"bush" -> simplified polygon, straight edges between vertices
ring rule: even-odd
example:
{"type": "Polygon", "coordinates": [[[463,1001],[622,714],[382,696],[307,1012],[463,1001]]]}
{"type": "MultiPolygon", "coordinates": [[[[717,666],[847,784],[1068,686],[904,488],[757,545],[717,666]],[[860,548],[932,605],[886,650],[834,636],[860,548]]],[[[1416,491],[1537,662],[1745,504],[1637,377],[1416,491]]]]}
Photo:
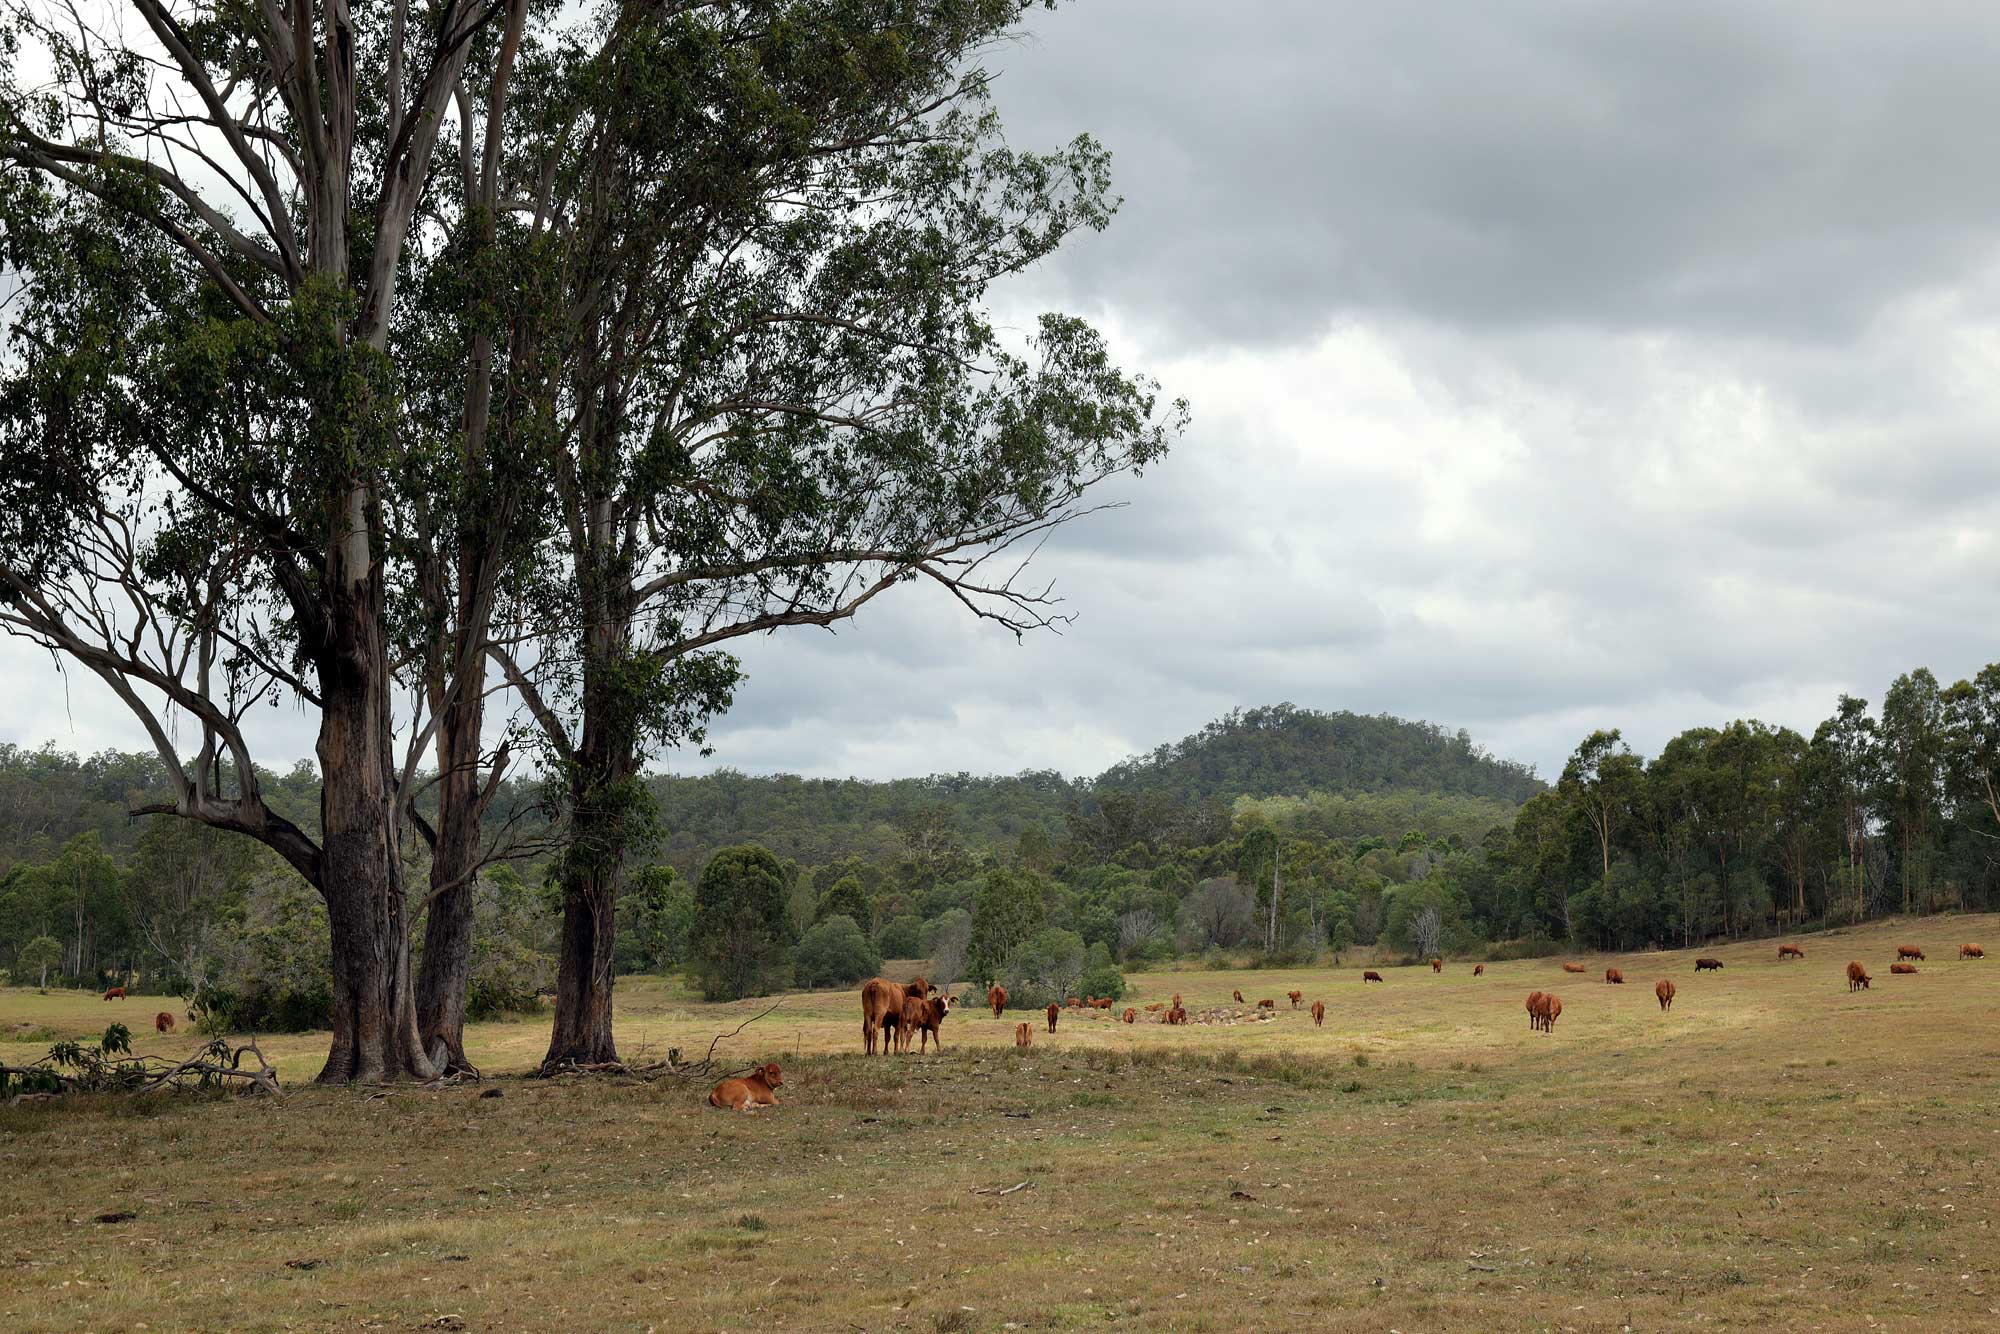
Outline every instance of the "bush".
{"type": "Polygon", "coordinates": [[[207,986],[191,1003],[201,1011],[201,1027],[208,1032],[240,1031],[293,1032],[330,1027],[332,1018],[332,980],[329,953],[330,932],[325,907],[318,893],[294,873],[284,869],[257,876],[247,888],[244,925],[228,942],[221,964],[207,986]]]}
{"type": "Polygon", "coordinates": [[[921,949],[921,936],[923,925],[914,915],[906,914],[895,918],[884,926],[878,936],[876,945],[882,955],[889,958],[906,959],[918,957],[921,949]]]}
{"type": "Polygon", "coordinates": [[[1545,937],[1535,936],[1512,940],[1495,942],[1487,947],[1484,957],[1487,962],[1499,962],[1526,959],[1543,958],[1566,952],[1564,944],[1545,937]]]}
{"type": "Polygon", "coordinates": [[[798,986],[809,988],[848,985],[874,975],[882,968],[882,957],[868,941],[853,918],[837,913],[811,928],[801,940],[793,955],[794,980],[798,986]]]}
{"type": "Polygon", "coordinates": [[[1122,999],[1126,990],[1124,978],[1108,950],[1100,944],[1091,948],[1085,971],[1078,985],[1082,995],[1107,997],[1115,1001],[1122,999]]]}
{"type": "Polygon", "coordinates": [[[507,866],[498,866],[481,876],[474,884],[473,935],[467,998],[467,1018],[476,1020],[512,1014],[534,1014],[541,1009],[540,994],[553,985],[556,971],[555,960],[545,948],[551,933],[539,895],[507,866]]]}

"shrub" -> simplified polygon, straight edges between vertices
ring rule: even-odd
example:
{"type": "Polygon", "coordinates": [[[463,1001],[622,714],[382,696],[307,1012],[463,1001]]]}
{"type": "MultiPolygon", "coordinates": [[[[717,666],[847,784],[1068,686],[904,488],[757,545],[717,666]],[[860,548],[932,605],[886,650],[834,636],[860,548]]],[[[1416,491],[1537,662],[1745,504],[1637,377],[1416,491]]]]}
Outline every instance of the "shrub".
{"type": "Polygon", "coordinates": [[[913,915],[906,914],[894,918],[882,928],[877,938],[876,945],[882,955],[889,958],[907,959],[917,957],[921,948],[921,935],[923,924],[913,915]]]}
{"type": "Polygon", "coordinates": [[[1087,995],[1110,998],[1114,1001],[1121,1000],[1126,992],[1124,977],[1104,946],[1092,946],[1086,964],[1086,969],[1078,985],[1080,992],[1087,995]]]}
{"type": "Polygon", "coordinates": [[[1495,942],[1487,947],[1484,957],[1486,961],[1493,962],[1549,957],[1566,951],[1561,943],[1545,937],[1536,936],[1505,941],[1495,942]]]}
{"type": "Polygon", "coordinates": [[[845,985],[860,981],[879,972],[882,966],[882,957],[869,942],[854,919],[843,914],[835,914],[811,928],[801,940],[793,955],[794,980],[797,985],[808,988],[845,985]]]}

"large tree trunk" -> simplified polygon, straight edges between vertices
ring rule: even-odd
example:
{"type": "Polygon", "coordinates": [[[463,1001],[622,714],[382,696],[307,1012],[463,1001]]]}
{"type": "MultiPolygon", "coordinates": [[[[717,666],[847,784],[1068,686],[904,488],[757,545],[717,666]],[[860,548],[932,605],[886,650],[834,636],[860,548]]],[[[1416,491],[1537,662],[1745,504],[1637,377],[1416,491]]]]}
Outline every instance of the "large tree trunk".
{"type": "Polygon", "coordinates": [[[636,803],[645,799],[636,787],[635,744],[613,666],[624,636],[607,628],[618,622],[601,617],[586,652],[581,743],[572,761],[570,835],[560,871],[564,899],[554,1026],[543,1069],[546,1073],[565,1063],[592,1064],[618,1061],[612,1027],[616,929],[615,911],[636,803]]]}
{"type": "Polygon", "coordinates": [[[376,1082],[407,1077],[429,1080],[437,1073],[418,1042],[409,965],[409,928],[393,798],[389,675],[383,628],[383,592],[379,570],[370,557],[368,498],[364,487],[351,488],[330,546],[327,568],[327,640],[320,660],[321,720],[318,749],[322,773],[322,850],[319,886],[329,912],[333,968],[333,1038],[319,1082],[376,1082]]]}
{"type": "Polygon", "coordinates": [[[417,990],[418,1026],[424,1052],[441,1073],[479,1073],[464,1053],[463,1040],[467,994],[470,978],[473,932],[474,878],[480,854],[481,783],[479,769],[483,679],[462,683],[439,721],[440,792],[436,844],[433,853],[423,955],[417,990]]]}

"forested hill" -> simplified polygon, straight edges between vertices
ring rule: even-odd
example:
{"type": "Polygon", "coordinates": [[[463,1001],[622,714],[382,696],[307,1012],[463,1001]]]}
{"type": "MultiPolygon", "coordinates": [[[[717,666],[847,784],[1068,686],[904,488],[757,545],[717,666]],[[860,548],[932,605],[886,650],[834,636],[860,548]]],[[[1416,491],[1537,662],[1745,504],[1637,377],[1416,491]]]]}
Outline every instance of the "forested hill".
{"type": "Polygon", "coordinates": [[[1313,711],[1286,704],[1232,712],[1179,742],[1111,767],[1095,780],[1096,789],[1166,793],[1182,800],[1293,795],[1311,792],[1347,795],[1395,790],[1485,797],[1519,805],[1546,787],[1527,766],[1493,757],[1473,743],[1466,731],[1449,732],[1435,724],[1381,715],[1313,711]]]}

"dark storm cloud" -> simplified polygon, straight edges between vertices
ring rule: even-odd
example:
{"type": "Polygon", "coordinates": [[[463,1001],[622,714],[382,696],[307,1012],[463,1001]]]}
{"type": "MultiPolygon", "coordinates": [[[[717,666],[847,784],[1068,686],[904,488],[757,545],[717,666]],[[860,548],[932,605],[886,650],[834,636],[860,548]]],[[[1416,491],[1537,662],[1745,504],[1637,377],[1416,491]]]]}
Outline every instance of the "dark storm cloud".
{"type": "Polygon", "coordinates": [[[1075,246],[1059,264],[1074,297],[1164,326],[1165,341],[1242,344],[1307,337],[1342,311],[1403,311],[1461,325],[1508,327],[1554,321],[1615,328],[1702,328],[1824,338],[1850,330],[1909,288],[1942,281],[1990,247],[2000,194],[1984,131],[2000,113],[2000,23],[1991,7],[1828,4],[1562,4],[1194,3],[1189,0],[1091,0],[1037,19],[1034,37],[991,58],[1011,132],[1020,143],[1050,144],[1087,129],[1113,150],[1126,207],[1108,235],[1075,246]]]}

